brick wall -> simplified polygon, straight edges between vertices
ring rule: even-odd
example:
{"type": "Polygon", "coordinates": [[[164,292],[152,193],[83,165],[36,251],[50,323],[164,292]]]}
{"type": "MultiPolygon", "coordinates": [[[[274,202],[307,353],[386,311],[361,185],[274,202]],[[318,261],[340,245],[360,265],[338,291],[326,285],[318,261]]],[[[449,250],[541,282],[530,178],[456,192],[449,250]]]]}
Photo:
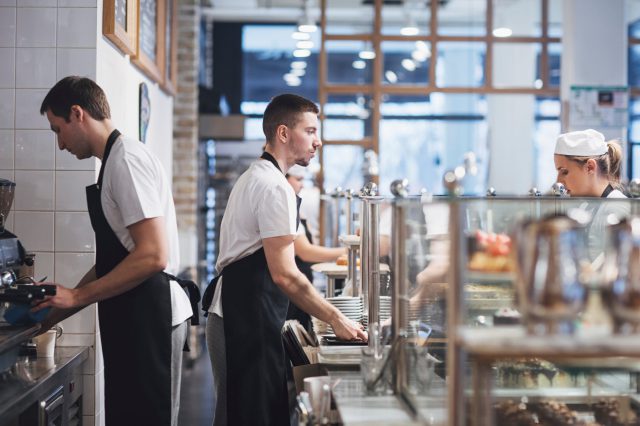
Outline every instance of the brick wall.
{"type": "Polygon", "coordinates": [[[198,0],[181,0],[179,8],[178,53],[178,64],[177,93],[174,99],[173,156],[173,191],[181,242],[181,267],[195,266],[197,261],[197,247],[196,222],[197,218],[198,148],[198,76],[200,12],[198,0]]]}

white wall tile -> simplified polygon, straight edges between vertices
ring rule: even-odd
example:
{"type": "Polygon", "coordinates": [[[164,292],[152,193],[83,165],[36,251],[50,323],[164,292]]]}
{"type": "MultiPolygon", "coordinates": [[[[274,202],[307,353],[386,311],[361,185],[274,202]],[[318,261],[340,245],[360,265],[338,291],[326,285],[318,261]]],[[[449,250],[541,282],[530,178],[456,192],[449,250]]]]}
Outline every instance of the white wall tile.
{"type": "Polygon", "coordinates": [[[17,6],[20,7],[56,7],[57,5],[57,0],[17,0],[17,6]]]}
{"type": "Polygon", "coordinates": [[[86,195],[85,190],[87,186],[95,183],[94,171],[58,171],[56,174],[56,184],[55,207],[56,211],[87,211],[86,195]]]}
{"type": "Polygon", "coordinates": [[[97,4],[96,0],[58,0],[58,7],[95,7],[98,5],[97,4]]]}
{"type": "Polygon", "coordinates": [[[0,178],[5,179],[7,179],[11,181],[14,181],[14,175],[15,177],[14,171],[13,169],[9,170],[4,170],[0,169],[0,178]]]}
{"type": "MultiPolygon", "coordinates": [[[[36,280],[40,280],[46,277],[46,281],[54,281],[54,253],[50,252],[35,252],[35,266],[34,277],[36,280]]],[[[25,248],[29,251],[28,247],[25,248]]]]}
{"type": "Polygon", "coordinates": [[[70,75],[75,75],[87,77],[96,80],[96,48],[59,48],[57,51],[57,80],[70,75]]]}
{"type": "Polygon", "coordinates": [[[16,98],[15,107],[16,114],[15,125],[17,129],[50,129],[50,125],[46,117],[39,112],[42,101],[48,92],[48,89],[17,89],[15,94],[16,98]]]}
{"type": "Polygon", "coordinates": [[[54,212],[48,212],[14,211],[15,234],[18,235],[22,243],[27,251],[34,252],[42,251],[45,252],[52,252],[54,247],[54,212]]]}
{"type": "Polygon", "coordinates": [[[55,252],[63,251],[70,252],[91,252],[95,250],[94,239],[94,233],[91,227],[89,216],[87,212],[57,212],[55,216],[55,252]]]}
{"type": "MultiPolygon", "coordinates": [[[[104,368],[104,361],[102,351],[101,337],[98,332],[95,339],[95,345],[90,348],[89,358],[87,360],[83,365],[83,374],[97,374],[103,372],[104,368]]],[[[97,308],[96,311],[96,319],[97,317],[97,308]]]]}
{"type": "Polygon", "coordinates": [[[17,38],[16,42],[18,47],[55,47],[56,43],[56,24],[57,8],[17,8],[17,38]]]}
{"type": "MultiPolygon", "coordinates": [[[[68,333],[65,331],[60,338],[56,341],[56,346],[66,347],[73,346],[93,346],[95,342],[96,336],[95,334],[91,333],[80,334],[76,333],[68,333]]],[[[88,376],[83,376],[83,378],[88,376]]]]}
{"type": "Polygon", "coordinates": [[[16,6],[16,0],[0,0],[0,6],[16,6]]]}
{"type": "Polygon", "coordinates": [[[56,148],[55,135],[51,130],[16,130],[15,135],[15,168],[19,170],[53,170],[55,167],[55,150],[56,148]]]}
{"type": "MultiPolygon", "coordinates": [[[[59,283],[73,289],[79,281],[94,264],[95,257],[94,253],[55,253],[55,282],[59,283]]],[[[95,317],[92,322],[95,323],[95,317]]],[[[92,315],[96,315],[94,311],[92,315]]]]}
{"type": "Polygon", "coordinates": [[[10,211],[8,216],[5,220],[5,228],[12,231],[13,232],[14,231],[14,227],[13,212],[10,211]]]}
{"type": "MultiPolygon", "coordinates": [[[[15,48],[0,48],[0,88],[11,88],[15,87],[15,75],[16,70],[15,55],[15,48]]],[[[0,8],[0,14],[2,11],[0,8]]]]}
{"type": "Polygon", "coordinates": [[[22,48],[17,50],[15,59],[16,67],[16,78],[15,80],[16,88],[43,88],[50,89],[56,82],[56,76],[51,72],[52,64],[56,63],[56,48],[22,48]]]}
{"type": "Polygon", "coordinates": [[[97,36],[97,9],[93,8],[58,8],[57,43],[58,47],[80,47],[95,48],[97,36]]]}
{"type": "Polygon", "coordinates": [[[99,407],[99,403],[96,405],[96,401],[100,396],[98,389],[100,388],[101,374],[97,374],[93,375],[89,374],[90,375],[83,375],[83,382],[84,388],[82,398],[83,421],[85,420],[85,416],[93,416],[97,413],[96,408],[99,407]]]}
{"type": "Polygon", "coordinates": [[[0,89],[0,99],[2,99],[2,102],[0,102],[0,129],[7,129],[14,128],[15,96],[15,90],[11,89],[0,89]]]}
{"type": "Polygon", "coordinates": [[[96,171],[96,165],[97,161],[94,157],[86,159],[79,160],[74,156],[68,152],[64,150],[56,149],[56,170],[91,170],[96,171]]]}
{"type": "Polygon", "coordinates": [[[53,210],[54,206],[54,171],[48,171],[16,170],[15,174],[16,190],[14,201],[15,210],[32,210],[43,211],[53,210]]]}
{"type": "Polygon", "coordinates": [[[0,11],[0,47],[15,47],[16,43],[16,7],[3,7],[0,11]]]}
{"type": "Polygon", "coordinates": [[[71,333],[95,333],[95,313],[96,305],[92,304],[61,322],[64,332],[71,333]]]}
{"type": "Polygon", "coordinates": [[[0,130],[0,169],[14,169],[14,130],[0,130]]]}

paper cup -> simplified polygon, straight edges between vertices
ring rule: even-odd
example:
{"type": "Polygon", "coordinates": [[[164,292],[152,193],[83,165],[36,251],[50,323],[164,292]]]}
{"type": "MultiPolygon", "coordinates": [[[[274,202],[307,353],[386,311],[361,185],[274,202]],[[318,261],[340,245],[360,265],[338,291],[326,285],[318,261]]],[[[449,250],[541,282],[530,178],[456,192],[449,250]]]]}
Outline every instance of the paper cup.
{"type": "Polygon", "coordinates": [[[57,326],[44,333],[33,338],[36,348],[37,358],[50,358],[54,357],[56,339],[62,335],[62,327],[57,326]]]}

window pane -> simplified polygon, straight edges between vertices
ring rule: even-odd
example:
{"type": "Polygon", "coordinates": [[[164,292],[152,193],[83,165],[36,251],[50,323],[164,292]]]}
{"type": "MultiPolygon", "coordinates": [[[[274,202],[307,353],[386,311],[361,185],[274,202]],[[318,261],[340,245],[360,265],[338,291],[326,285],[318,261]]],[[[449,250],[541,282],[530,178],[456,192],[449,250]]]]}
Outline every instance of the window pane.
{"type": "Polygon", "coordinates": [[[462,2],[458,1],[449,2],[446,7],[440,7],[438,11],[438,33],[442,35],[471,36],[481,36],[486,34],[486,0],[467,0],[462,2]]]}
{"type": "Polygon", "coordinates": [[[631,120],[629,128],[630,128],[629,132],[629,136],[630,142],[636,143],[640,143],[640,120],[636,118],[631,120]]]}
{"type": "Polygon", "coordinates": [[[405,1],[403,5],[389,5],[383,4],[382,11],[382,34],[387,35],[405,35],[409,36],[416,35],[425,35],[430,33],[430,5],[426,2],[417,2],[405,1]]]}
{"type": "Polygon", "coordinates": [[[363,184],[362,171],[363,153],[364,151],[362,147],[349,145],[326,145],[322,147],[323,153],[324,188],[326,192],[330,192],[338,186],[344,189],[352,189],[356,190],[362,188],[363,184]]]}
{"type": "Polygon", "coordinates": [[[381,48],[384,53],[384,63],[383,84],[420,84],[427,85],[429,74],[429,59],[431,55],[430,44],[421,41],[417,42],[407,42],[387,41],[381,43],[381,48]]]}
{"type": "Polygon", "coordinates": [[[268,102],[272,97],[284,92],[291,92],[295,87],[295,92],[310,99],[316,99],[318,91],[317,62],[319,50],[319,36],[316,32],[312,37],[313,46],[310,50],[310,56],[303,58],[295,58],[296,42],[291,36],[295,29],[294,25],[244,25],[242,42],[243,52],[243,76],[242,80],[243,100],[268,102]],[[292,73],[292,62],[305,62],[304,68],[292,73]]]}
{"type": "Polygon", "coordinates": [[[369,84],[372,79],[373,58],[364,55],[372,51],[371,43],[360,41],[328,41],[325,43],[327,54],[327,60],[328,82],[341,84],[369,84]]]}
{"type": "Polygon", "coordinates": [[[537,120],[534,136],[534,157],[537,163],[535,172],[536,176],[535,182],[538,189],[543,193],[548,191],[556,180],[557,174],[553,160],[553,154],[555,147],[555,142],[557,137],[561,132],[560,120],[537,120]]]}
{"type": "Polygon", "coordinates": [[[629,86],[634,87],[640,86],[640,45],[636,44],[629,46],[629,54],[628,65],[629,69],[628,76],[628,82],[629,86]]]}
{"type": "Polygon", "coordinates": [[[538,59],[541,48],[539,44],[529,43],[495,43],[493,46],[494,51],[493,60],[493,86],[497,88],[518,87],[542,87],[542,82],[535,83],[539,75],[538,68],[538,59]]]}
{"type": "Polygon", "coordinates": [[[360,140],[371,134],[371,100],[369,96],[361,95],[329,95],[327,104],[324,105],[323,110],[325,117],[322,124],[322,138],[326,140],[360,140]]]}
{"type": "Polygon", "coordinates": [[[549,86],[552,87],[560,87],[561,71],[561,63],[562,43],[549,43],[548,46],[548,64],[549,86]]]}
{"type": "Polygon", "coordinates": [[[562,11],[563,5],[563,0],[548,0],[549,7],[548,11],[549,23],[548,32],[548,36],[553,37],[562,37],[563,33],[562,27],[563,19],[563,15],[562,11]]]}
{"type": "Polygon", "coordinates": [[[326,12],[327,16],[326,25],[326,34],[336,35],[370,34],[373,30],[374,14],[374,9],[373,5],[361,5],[360,2],[355,3],[342,0],[327,0],[327,5],[326,12]]]}
{"type": "Polygon", "coordinates": [[[631,179],[640,178],[640,145],[632,144],[631,146],[632,164],[631,176],[630,177],[631,179]]]}
{"type": "Polygon", "coordinates": [[[509,35],[518,36],[528,36],[539,37],[542,33],[540,25],[541,21],[541,0],[493,0],[493,29],[495,37],[500,37],[498,29],[503,30],[502,35],[508,37],[509,35]],[[510,31],[507,36],[504,31],[508,29],[510,31]]]}
{"type": "Polygon", "coordinates": [[[438,60],[436,68],[436,82],[439,87],[478,87],[484,85],[484,68],[485,52],[486,48],[484,43],[476,42],[443,42],[438,44],[438,60]]]}
{"type": "Polygon", "coordinates": [[[630,37],[636,38],[640,38],[640,2],[633,0],[625,0],[625,15],[630,37]]]}

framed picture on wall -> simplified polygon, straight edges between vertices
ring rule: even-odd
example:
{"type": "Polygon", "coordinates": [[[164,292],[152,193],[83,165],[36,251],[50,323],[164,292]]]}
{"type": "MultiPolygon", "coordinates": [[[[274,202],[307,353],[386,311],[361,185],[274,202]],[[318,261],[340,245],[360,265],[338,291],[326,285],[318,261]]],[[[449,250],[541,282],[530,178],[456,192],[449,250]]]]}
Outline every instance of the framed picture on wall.
{"type": "Polygon", "coordinates": [[[138,5],[138,39],[136,56],[132,56],[132,62],[137,66],[148,76],[155,81],[161,84],[164,82],[165,53],[165,17],[166,11],[165,4],[165,0],[139,0],[138,5]]]}
{"type": "Polygon", "coordinates": [[[164,78],[163,88],[172,95],[176,94],[177,82],[177,36],[178,0],[165,0],[165,32],[164,36],[165,41],[164,48],[165,51],[164,78]]]}
{"type": "Polygon", "coordinates": [[[103,7],[103,35],[116,45],[124,54],[135,55],[137,51],[138,31],[138,0],[104,0],[103,7]]]}

